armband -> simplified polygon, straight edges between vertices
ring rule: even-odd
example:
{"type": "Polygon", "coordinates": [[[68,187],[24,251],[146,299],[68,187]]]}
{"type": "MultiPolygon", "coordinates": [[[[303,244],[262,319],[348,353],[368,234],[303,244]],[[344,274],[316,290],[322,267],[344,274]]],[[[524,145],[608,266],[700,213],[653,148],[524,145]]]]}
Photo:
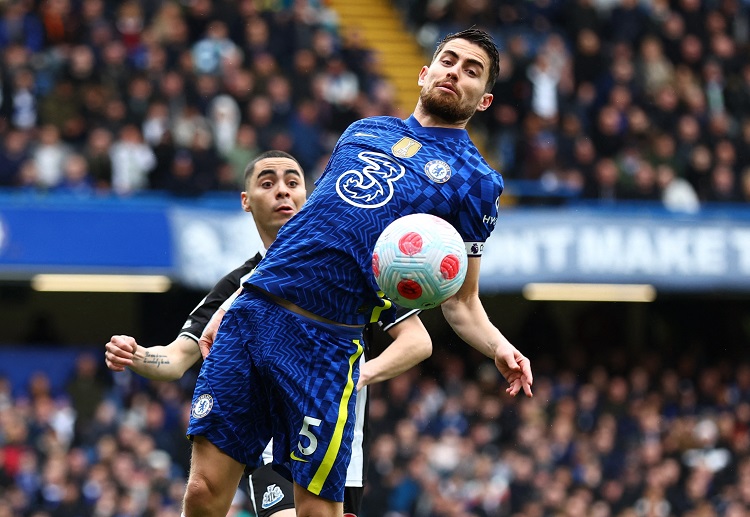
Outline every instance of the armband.
{"type": "Polygon", "coordinates": [[[468,257],[481,257],[485,243],[483,242],[465,242],[466,250],[468,257]]]}

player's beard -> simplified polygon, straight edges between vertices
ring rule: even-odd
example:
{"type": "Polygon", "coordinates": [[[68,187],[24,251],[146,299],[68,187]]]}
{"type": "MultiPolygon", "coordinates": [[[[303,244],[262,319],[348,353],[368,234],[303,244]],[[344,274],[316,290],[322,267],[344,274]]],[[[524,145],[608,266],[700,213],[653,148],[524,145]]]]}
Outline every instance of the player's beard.
{"type": "Polygon", "coordinates": [[[421,104],[425,111],[441,119],[450,124],[456,124],[466,121],[471,118],[476,110],[476,106],[464,104],[461,99],[454,99],[451,95],[433,88],[429,91],[426,86],[421,89],[420,96],[421,104]]]}

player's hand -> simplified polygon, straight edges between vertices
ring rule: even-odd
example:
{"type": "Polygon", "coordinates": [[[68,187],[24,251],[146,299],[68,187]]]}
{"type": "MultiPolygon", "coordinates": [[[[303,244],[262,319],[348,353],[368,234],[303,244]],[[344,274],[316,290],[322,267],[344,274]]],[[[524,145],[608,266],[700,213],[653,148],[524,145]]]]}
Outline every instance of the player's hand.
{"type": "Polygon", "coordinates": [[[209,353],[211,349],[217,332],[221,321],[226,311],[223,309],[219,308],[210,319],[203,332],[199,340],[199,347],[203,358],[205,359],[209,353]]]}
{"type": "Polygon", "coordinates": [[[133,365],[133,361],[137,347],[137,343],[133,337],[124,335],[116,335],[111,338],[109,342],[105,345],[105,362],[107,367],[111,370],[119,372],[124,371],[126,367],[133,365]]]}
{"type": "Polygon", "coordinates": [[[370,380],[373,376],[370,371],[370,361],[364,361],[366,362],[360,366],[360,372],[356,388],[358,393],[361,389],[370,384],[370,380]]]}
{"type": "Polygon", "coordinates": [[[533,382],[533,377],[529,359],[521,354],[516,348],[512,346],[499,348],[495,351],[495,365],[510,385],[505,391],[512,396],[516,395],[522,390],[529,397],[533,396],[531,389],[533,382]]]}

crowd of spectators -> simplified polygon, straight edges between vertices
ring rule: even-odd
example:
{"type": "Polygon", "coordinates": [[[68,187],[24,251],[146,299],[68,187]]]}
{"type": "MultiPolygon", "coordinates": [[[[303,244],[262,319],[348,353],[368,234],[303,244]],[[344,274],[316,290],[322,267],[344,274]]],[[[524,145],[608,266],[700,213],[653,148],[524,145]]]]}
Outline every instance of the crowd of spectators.
{"type": "MultiPolygon", "coordinates": [[[[372,387],[370,411],[371,451],[363,517],[741,517],[750,513],[750,364],[727,360],[708,362],[704,356],[685,353],[670,362],[655,352],[640,354],[633,361],[611,351],[612,362],[597,362],[585,354],[565,365],[559,358],[536,358],[535,397],[508,397],[494,365],[486,359],[443,344],[449,337],[437,337],[443,345],[431,359],[392,381],[372,387]]],[[[23,386],[0,381],[0,517],[178,517],[189,460],[189,444],[184,435],[195,371],[178,383],[146,381],[128,373],[109,373],[99,354],[81,353],[63,390],[52,390],[45,372],[34,373],[23,386]]],[[[237,496],[231,515],[249,515],[252,509],[246,498],[237,496]]]]}
{"type": "MultiPolygon", "coordinates": [[[[139,0],[5,0],[0,3],[0,185],[24,190],[129,195],[146,190],[163,190],[183,196],[240,188],[242,167],[260,151],[275,147],[296,155],[311,179],[319,174],[337,137],[352,120],[368,115],[409,115],[396,108],[393,88],[380,69],[376,51],[364,45],[358,28],[339,27],[335,12],[320,0],[205,0],[144,2],[139,0]]],[[[704,203],[750,201],[750,66],[745,58],[750,48],[750,6],[741,0],[393,0],[424,48],[426,59],[441,35],[475,24],[492,31],[501,49],[501,74],[493,90],[495,101],[489,112],[478,114],[471,126],[490,162],[504,173],[512,193],[524,202],[524,191],[610,203],[631,200],[658,201],[675,210],[696,211],[704,203]]]]}
{"type": "Polygon", "coordinates": [[[0,5],[0,185],[28,191],[63,192],[80,195],[111,194],[125,196],[156,189],[182,196],[194,196],[210,191],[239,190],[245,165],[261,151],[273,148],[293,153],[310,176],[324,166],[330,149],[347,124],[365,115],[394,113],[393,92],[378,73],[377,64],[356,34],[338,30],[335,14],[315,0],[204,0],[178,1],[44,0],[3,0],[0,5]]]}
{"type": "MultiPolygon", "coordinates": [[[[129,195],[153,189],[188,197],[215,190],[237,191],[245,164],[263,149],[276,148],[292,152],[312,178],[319,173],[337,136],[355,118],[378,114],[399,115],[391,87],[357,34],[338,27],[334,13],[316,0],[192,0],[188,1],[4,0],[0,4],[0,185],[21,191],[129,195]]],[[[506,398],[495,368],[477,356],[442,352],[405,375],[372,389],[371,416],[372,455],[363,516],[634,517],[739,517],[750,513],[750,364],[709,363],[688,355],[667,366],[655,354],[615,369],[592,363],[569,368],[537,366],[534,398],[506,398]]],[[[603,201],[652,200],[688,212],[707,202],[750,201],[750,24],[748,4],[739,0],[395,0],[428,53],[442,34],[476,23],[494,32],[503,54],[492,110],[477,116],[473,129],[511,186],[526,180],[571,193],[571,197],[603,201]]],[[[54,391],[41,371],[22,389],[0,381],[0,517],[179,517],[190,448],[184,434],[194,378],[189,375],[179,383],[155,383],[105,371],[102,360],[83,354],[63,393],[54,391]]],[[[232,515],[248,515],[251,506],[238,495],[232,515]]]]}

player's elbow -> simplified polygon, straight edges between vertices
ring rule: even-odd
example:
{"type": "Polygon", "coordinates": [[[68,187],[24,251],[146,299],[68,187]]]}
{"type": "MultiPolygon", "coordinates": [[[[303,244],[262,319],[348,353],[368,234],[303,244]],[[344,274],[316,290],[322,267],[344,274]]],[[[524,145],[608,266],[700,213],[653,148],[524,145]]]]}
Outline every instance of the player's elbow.
{"type": "Polygon", "coordinates": [[[180,380],[183,376],[186,370],[179,370],[175,369],[175,370],[165,372],[159,380],[163,381],[167,381],[171,382],[180,380]]]}
{"type": "Polygon", "coordinates": [[[184,371],[164,370],[153,372],[135,372],[150,380],[155,381],[173,382],[181,379],[184,374],[184,371]]]}
{"type": "Polygon", "coordinates": [[[469,308],[473,297],[469,296],[459,296],[460,293],[458,293],[445,301],[441,306],[442,311],[447,320],[449,321],[453,318],[457,317],[469,308]]]}
{"type": "Polygon", "coordinates": [[[433,347],[432,341],[429,335],[425,332],[423,336],[416,340],[413,349],[418,359],[418,362],[424,361],[432,355],[433,347]]]}

